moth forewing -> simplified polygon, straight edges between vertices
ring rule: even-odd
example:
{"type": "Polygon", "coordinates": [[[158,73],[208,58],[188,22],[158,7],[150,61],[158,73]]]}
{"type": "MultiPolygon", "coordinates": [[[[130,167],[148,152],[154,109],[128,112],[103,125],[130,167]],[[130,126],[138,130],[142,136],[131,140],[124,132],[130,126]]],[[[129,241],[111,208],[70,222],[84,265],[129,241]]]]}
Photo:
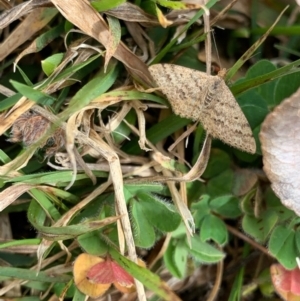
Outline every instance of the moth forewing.
{"type": "Polygon", "coordinates": [[[199,120],[202,124],[204,128],[212,137],[217,138],[230,145],[244,151],[251,153],[255,153],[256,149],[256,144],[249,124],[246,118],[233,95],[221,76],[212,76],[205,73],[180,66],[169,64],[157,64],[149,67],[149,70],[156,83],[168,99],[175,114],[195,121],[199,120]]]}

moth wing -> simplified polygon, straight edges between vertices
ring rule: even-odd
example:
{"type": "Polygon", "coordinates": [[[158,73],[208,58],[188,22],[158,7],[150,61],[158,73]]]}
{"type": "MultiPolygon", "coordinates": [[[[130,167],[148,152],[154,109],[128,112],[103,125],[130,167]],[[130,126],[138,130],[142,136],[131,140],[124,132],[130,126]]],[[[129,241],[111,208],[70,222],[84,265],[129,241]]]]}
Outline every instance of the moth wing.
{"type": "MultiPolygon", "coordinates": [[[[210,97],[210,105],[208,106],[203,105],[199,118],[205,130],[213,137],[219,139],[225,143],[244,151],[251,153],[255,153],[256,149],[256,144],[248,121],[230,90],[223,80],[220,80],[214,93],[208,93],[206,97],[210,97]]],[[[219,78],[215,76],[216,80],[219,78]]]]}
{"type": "Polygon", "coordinates": [[[212,77],[202,72],[176,65],[168,64],[157,64],[149,67],[150,73],[158,86],[171,104],[172,109],[176,115],[196,121],[197,119],[198,121],[201,108],[201,103],[200,98],[207,93],[207,81],[212,77]]]}
{"type": "Polygon", "coordinates": [[[238,148],[246,152],[255,153],[256,149],[256,144],[249,124],[241,109],[223,79],[217,76],[211,76],[202,72],[180,66],[169,64],[157,64],[149,67],[149,71],[157,84],[168,99],[175,114],[195,121],[199,120],[205,129],[212,137],[217,138],[230,145],[238,148]]]}

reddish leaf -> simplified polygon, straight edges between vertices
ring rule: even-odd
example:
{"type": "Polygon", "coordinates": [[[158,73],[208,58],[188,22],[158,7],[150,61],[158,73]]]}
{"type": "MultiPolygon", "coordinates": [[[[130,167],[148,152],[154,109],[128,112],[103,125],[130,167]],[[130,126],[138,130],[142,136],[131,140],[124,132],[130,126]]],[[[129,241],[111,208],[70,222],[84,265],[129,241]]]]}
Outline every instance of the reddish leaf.
{"type": "Polygon", "coordinates": [[[130,275],[122,268],[108,256],[105,261],[98,263],[91,268],[87,273],[87,277],[91,282],[96,283],[103,284],[114,283],[118,283],[123,286],[132,286],[134,282],[134,278],[130,275]]]}
{"type": "Polygon", "coordinates": [[[299,301],[300,299],[300,271],[298,267],[293,270],[290,271],[285,269],[282,265],[278,264],[273,264],[270,269],[271,273],[271,276],[273,284],[277,292],[284,300],[291,301],[299,301]]]}
{"type": "Polygon", "coordinates": [[[74,263],[73,272],[74,277],[74,281],[78,289],[83,293],[93,298],[99,297],[107,291],[111,285],[111,283],[103,284],[93,283],[87,279],[87,274],[91,268],[100,263],[104,261],[104,259],[99,257],[83,253],[78,256],[74,263]]]}

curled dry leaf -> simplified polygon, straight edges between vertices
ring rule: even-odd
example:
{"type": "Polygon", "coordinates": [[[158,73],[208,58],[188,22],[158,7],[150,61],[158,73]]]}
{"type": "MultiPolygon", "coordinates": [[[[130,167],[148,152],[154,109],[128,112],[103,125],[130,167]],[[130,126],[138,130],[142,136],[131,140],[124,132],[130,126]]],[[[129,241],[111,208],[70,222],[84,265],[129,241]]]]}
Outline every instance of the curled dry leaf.
{"type": "Polygon", "coordinates": [[[264,170],[271,183],[271,187],[280,199],[283,204],[300,216],[300,183],[299,174],[300,154],[299,150],[300,142],[300,89],[290,97],[286,99],[269,114],[263,123],[260,134],[260,138],[263,157],[264,170]]]}

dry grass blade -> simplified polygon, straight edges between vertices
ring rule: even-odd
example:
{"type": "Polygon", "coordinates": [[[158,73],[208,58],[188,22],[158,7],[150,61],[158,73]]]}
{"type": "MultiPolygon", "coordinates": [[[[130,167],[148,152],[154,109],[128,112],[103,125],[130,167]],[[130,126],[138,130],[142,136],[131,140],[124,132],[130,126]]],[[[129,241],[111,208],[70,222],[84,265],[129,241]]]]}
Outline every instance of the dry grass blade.
{"type": "Polygon", "coordinates": [[[234,75],[253,54],[256,49],[262,44],[269,35],[281,18],[286,10],[287,10],[289,6],[287,6],[276,19],[272,26],[267,30],[265,34],[264,34],[252,45],[232,67],[228,72],[226,75],[226,79],[227,81],[231,79],[234,75]]]}
{"type": "Polygon", "coordinates": [[[20,24],[9,36],[5,41],[0,44],[0,62],[10,54],[22,44],[30,39],[35,34],[43,28],[56,16],[57,12],[52,8],[40,8],[35,10],[24,19],[20,24]]]}
{"type": "Polygon", "coordinates": [[[2,211],[12,203],[19,197],[30,190],[30,189],[37,188],[37,186],[35,186],[27,184],[21,184],[17,185],[11,186],[1,192],[0,195],[1,200],[0,207],[0,212],[2,211]]]}
{"type": "Polygon", "coordinates": [[[133,4],[128,2],[126,2],[113,9],[107,11],[106,13],[113,16],[117,18],[125,21],[141,23],[145,26],[147,26],[158,25],[159,23],[156,18],[151,15],[146,13],[136,5],[133,4]]]}
{"type": "Polygon", "coordinates": [[[51,6],[51,1],[49,0],[31,0],[33,1],[28,1],[20,4],[13,7],[7,7],[7,10],[0,15],[0,29],[3,29],[16,20],[29,13],[34,9],[46,6],[51,6]]]}
{"type": "MultiPolygon", "coordinates": [[[[110,168],[110,174],[112,182],[114,187],[116,202],[118,209],[119,213],[121,216],[122,225],[125,236],[128,249],[129,256],[132,261],[137,262],[137,258],[133,236],[130,222],[125,199],[124,197],[122,172],[118,155],[98,136],[96,132],[92,131],[91,130],[90,137],[88,137],[83,134],[75,128],[73,128],[72,132],[72,142],[75,137],[80,143],[88,145],[92,147],[97,151],[108,161],[110,168]]],[[[61,124],[60,120],[56,116],[52,115],[40,107],[36,106],[34,110],[43,116],[43,117],[47,118],[53,122],[57,124],[61,124]]],[[[140,301],[145,300],[145,294],[143,285],[139,281],[135,280],[136,286],[140,301]]],[[[67,126],[61,125],[65,128],[67,126]]]]}

